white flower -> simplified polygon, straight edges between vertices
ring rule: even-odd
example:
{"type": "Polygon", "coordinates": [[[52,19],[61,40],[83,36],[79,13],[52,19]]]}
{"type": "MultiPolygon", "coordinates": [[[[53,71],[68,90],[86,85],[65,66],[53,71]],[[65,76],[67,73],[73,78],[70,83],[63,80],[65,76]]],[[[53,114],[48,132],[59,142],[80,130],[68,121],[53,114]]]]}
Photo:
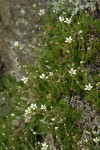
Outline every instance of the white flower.
{"type": "Polygon", "coordinates": [[[80,22],[78,22],[78,25],[80,25],[80,22]]]}
{"type": "Polygon", "coordinates": [[[50,119],[53,121],[55,121],[55,118],[50,119]]]}
{"type": "Polygon", "coordinates": [[[91,90],[93,86],[91,86],[90,82],[89,84],[85,86],[85,90],[89,90],[90,91],[91,90]]]}
{"type": "Polygon", "coordinates": [[[41,110],[46,110],[46,106],[45,105],[41,105],[41,109],[40,107],[41,110]]]}
{"type": "Polygon", "coordinates": [[[84,61],[80,61],[80,64],[84,64],[84,61]]]}
{"type": "Polygon", "coordinates": [[[63,4],[64,2],[64,0],[60,0],[57,2],[63,4]]]}
{"type": "Polygon", "coordinates": [[[52,76],[53,74],[53,72],[49,72],[49,76],[52,76]]]}
{"type": "Polygon", "coordinates": [[[16,41],[13,45],[16,47],[20,46],[19,45],[18,41],[16,41]]]}
{"type": "Polygon", "coordinates": [[[35,3],[34,5],[33,3],[33,7],[36,7],[35,3]]]}
{"type": "Polygon", "coordinates": [[[69,72],[71,76],[72,75],[75,75],[76,73],[76,69],[75,71],[72,67],[69,72]]]}
{"type": "Polygon", "coordinates": [[[25,122],[29,122],[31,118],[31,116],[35,114],[36,113],[32,113],[32,108],[34,111],[37,107],[37,105],[35,104],[31,104],[30,107],[28,107],[25,111],[25,115],[24,113],[25,118],[25,122]]]}
{"type": "Polygon", "coordinates": [[[31,104],[30,107],[31,109],[35,110],[37,107],[37,105],[35,104],[31,104]]]}
{"type": "Polygon", "coordinates": [[[84,139],[84,142],[88,142],[88,139],[84,139]]]}
{"type": "Polygon", "coordinates": [[[33,132],[34,135],[36,135],[36,132],[33,132]]]}
{"type": "Polygon", "coordinates": [[[11,116],[14,117],[16,115],[13,113],[11,113],[11,116]]]}
{"type": "Polygon", "coordinates": [[[96,138],[92,140],[96,143],[98,143],[100,140],[97,136],[96,138]]]}
{"type": "Polygon", "coordinates": [[[66,20],[64,22],[68,24],[72,23],[71,22],[71,17],[70,19],[66,18],[66,20]]]}
{"type": "Polygon", "coordinates": [[[48,79],[48,76],[46,76],[45,79],[48,79]]]}
{"type": "Polygon", "coordinates": [[[42,146],[41,150],[47,150],[48,146],[45,142],[43,144],[42,142],[42,146]]]}
{"type": "Polygon", "coordinates": [[[49,99],[51,99],[51,94],[48,94],[47,97],[49,99]]]}
{"type": "Polygon", "coordinates": [[[31,114],[32,111],[30,107],[28,107],[26,111],[25,109],[25,111],[26,116],[27,114],[31,114]]]}
{"type": "Polygon", "coordinates": [[[45,9],[40,9],[39,13],[37,13],[41,16],[45,14],[45,9]]]}
{"type": "Polygon", "coordinates": [[[41,75],[40,76],[41,79],[45,79],[45,74],[43,74],[41,75]]]}
{"type": "Polygon", "coordinates": [[[59,127],[55,127],[55,130],[59,129],[57,128],[59,127]]]}
{"type": "Polygon", "coordinates": [[[99,134],[99,129],[98,131],[94,131],[93,129],[92,133],[95,134],[99,134]]]}
{"type": "Polygon", "coordinates": [[[68,38],[66,38],[65,42],[70,43],[72,42],[72,37],[71,36],[68,38]]]}
{"type": "Polygon", "coordinates": [[[39,78],[44,79],[45,78],[45,74],[43,74],[39,76],[41,77],[39,78]]]}
{"type": "Polygon", "coordinates": [[[3,125],[3,129],[4,128],[7,126],[3,125]]]}
{"type": "Polygon", "coordinates": [[[69,0],[70,4],[72,1],[73,0],[69,0]]]}
{"type": "Polygon", "coordinates": [[[83,33],[82,29],[81,31],[80,29],[78,33],[79,34],[83,33]]]}
{"type": "Polygon", "coordinates": [[[22,80],[25,85],[28,81],[28,77],[23,77],[21,80],[21,82],[22,80]]]}
{"type": "Polygon", "coordinates": [[[64,17],[60,16],[59,17],[60,22],[64,21],[64,17]]]}
{"type": "Polygon", "coordinates": [[[40,76],[41,79],[48,79],[48,75],[47,78],[43,72],[40,76]]]}

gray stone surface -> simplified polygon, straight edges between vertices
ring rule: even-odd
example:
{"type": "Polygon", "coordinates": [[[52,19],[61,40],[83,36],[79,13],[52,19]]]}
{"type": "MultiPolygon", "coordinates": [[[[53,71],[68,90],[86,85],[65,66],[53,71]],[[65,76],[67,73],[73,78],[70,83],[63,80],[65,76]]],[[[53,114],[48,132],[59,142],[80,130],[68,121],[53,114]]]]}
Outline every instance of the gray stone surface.
{"type": "Polygon", "coordinates": [[[41,30],[42,29],[40,29],[42,25],[40,20],[40,16],[38,14],[39,10],[42,9],[47,9],[48,3],[48,1],[42,0],[0,0],[0,55],[1,61],[5,67],[6,74],[7,73],[9,73],[14,72],[16,77],[19,78],[21,78],[22,74],[22,72],[20,68],[19,67],[20,63],[22,65],[24,65],[29,62],[34,63],[34,61],[35,53],[30,52],[29,44],[33,45],[38,46],[38,35],[40,34],[41,30]],[[13,45],[15,41],[18,41],[22,49],[18,50],[18,49],[13,48],[13,45]],[[18,62],[16,58],[20,59],[19,60],[19,62],[18,62]]]}

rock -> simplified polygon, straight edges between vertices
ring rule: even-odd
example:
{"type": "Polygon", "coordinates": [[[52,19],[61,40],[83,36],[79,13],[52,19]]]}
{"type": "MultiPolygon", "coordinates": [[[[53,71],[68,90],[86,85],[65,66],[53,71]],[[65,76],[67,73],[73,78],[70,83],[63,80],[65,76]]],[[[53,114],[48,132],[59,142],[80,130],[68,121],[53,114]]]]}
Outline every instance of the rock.
{"type": "Polygon", "coordinates": [[[43,0],[34,0],[36,1],[30,0],[16,0],[18,1],[10,0],[0,0],[0,55],[3,65],[4,63],[6,73],[9,73],[14,72],[15,75],[18,80],[23,76],[23,72],[20,68],[19,66],[21,65],[22,66],[27,64],[25,63],[30,63],[34,64],[35,58],[35,52],[30,52],[30,49],[29,44],[37,46],[38,44],[38,35],[40,34],[41,26],[40,17],[38,14],[39,10],[44,8],[47,9],[48,2],[46,2],[43,0]],[[14,45],[15,41],[18,41],[22,49],[17,49],[13,48],[13,43],[14,45]]]}

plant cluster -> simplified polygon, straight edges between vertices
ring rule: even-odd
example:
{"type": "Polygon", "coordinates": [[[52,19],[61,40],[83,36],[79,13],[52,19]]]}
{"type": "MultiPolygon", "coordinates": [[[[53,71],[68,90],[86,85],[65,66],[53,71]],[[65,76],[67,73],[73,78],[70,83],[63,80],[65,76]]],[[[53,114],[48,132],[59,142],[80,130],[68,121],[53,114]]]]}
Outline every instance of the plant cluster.
{"type": "MultiPolygon", "coordinates": [[[[5,149],[32,150],[95,150],[93,149],[99,150],[100,138],[100,133],[99,118],[100,101],[99,98],[99,89],[100,85],[99,78],[99,48],[100,44],[99,43],[100,21],[95,19],[87,13],[82,12],[80,6],[80,14],[77,10],[74,14],[71,10],[66,9],[65,0],[58,1],[53,1],[53,6],[51,5],[49,10],[49,15],[45,13],[45,11],[43,8],[39,13],[39,15],[44,22],[44,26],[42,28],[42,33],[40,36],[40,48],[36,49],[31,44],[30,49],[37,52],[36,64],[30,64],[25,67],[26,75],[21,79],[19,83],[13,82],[8,87],[8,89],[11,85],[10,93],[12,98],[13,105],[12,108],[14,108],[9,111],[9,115],[3,117],[4,120],[0,126],[2,129],[0,132],[1,136],[0,145],[1,150],[5,149]],[[93,123],[94,120],[96,127],[94,128],[92,124],[85,124],[88,123],[93,123]],[[59,4],[60,11],[56,8],[59,4]],[[88,119],[85,117],[90,115],[88,119]],[[82,120],[87,120],[87,122],[82,120]]],[[[15,41],[14,46],[16,49],[20,47],[19,43],[15,41]]],[[[71,3],[72,1],[68,2],[71,3]]]]}

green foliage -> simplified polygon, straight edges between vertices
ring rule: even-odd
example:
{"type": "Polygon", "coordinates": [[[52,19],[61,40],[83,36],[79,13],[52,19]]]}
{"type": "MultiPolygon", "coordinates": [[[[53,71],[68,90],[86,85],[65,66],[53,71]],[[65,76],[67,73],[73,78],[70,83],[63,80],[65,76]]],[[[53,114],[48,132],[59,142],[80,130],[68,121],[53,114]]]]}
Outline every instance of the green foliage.
{"type": "MultiPolygon", "coordinates": [[[[99,91],[99,80],[98,73],[99,75],[98,65],[99,61],[98,57],[99,51],[99,39],[98,32],[100,32],[99,25],[100,21],[95,19],[87,13],[80,11],[80,14],[74,14],[73,16],[66,10],[65,6],[61,6],[60,13],[54,13],[50,7],[49,17],[46,13],[44,18],[45,26],[44,24],[42,37],[40,37],[41,41],[41,48],[37,50],[38,57],[37,55],[36,65],[29,64],[26,69],[26,77],[22,78],[21,82],[16,82],[14,78],[4,77],[4,85],[5,91],[2,90],[3,93],[9,90],[8,97],[9,97],[10,109],[1,119],[0,130],[1,139],[0,140],[1,150],[8,148],[9,149],[23,150],[25,149],[29,150],[31,149],[40,150],[38,149],[45,150],[53,149],[64,150],[78,150],[82,147],[77,143],[82,140],[83,129],[80,129],[78,125],[81,120],[82,122],[82,116],[84,108],[73,103],[73,99],[77,96],[77,103],[88,102],[97,110],[100,110],[99,91]],[[64,19],[62,22],[59,17],[63,17],[64,19]],[[65,18],[67,22],[64,22],[65,18]],[[95,64],[97,66],[94,68],[95,64]]],[[[84,140],[82,144],[83,148],[91,150],[97,148],[98,150],[98,142],[93,142],[93,139],[100,136],[93,136],[92,142],[88,140],[88,145],[84,140]]],[[[53,3],[57,8],[56,1],[55,0],[53,3]]]]}

